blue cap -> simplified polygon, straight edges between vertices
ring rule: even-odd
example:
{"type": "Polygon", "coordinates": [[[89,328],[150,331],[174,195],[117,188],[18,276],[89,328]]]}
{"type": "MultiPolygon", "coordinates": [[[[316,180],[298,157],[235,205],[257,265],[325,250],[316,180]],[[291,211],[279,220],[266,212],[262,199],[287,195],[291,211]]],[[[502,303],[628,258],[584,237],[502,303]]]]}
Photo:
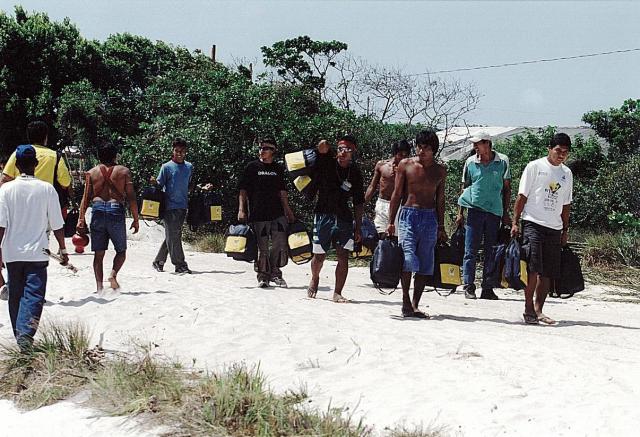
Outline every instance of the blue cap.
{"type": "Polygon", "coordinates": [[[15,155],[17,160],[25,160],[31,158],[35,158],[36,156],[36,152],[35,148],[31,145],[20,145],[16,148],[15,155]]]}

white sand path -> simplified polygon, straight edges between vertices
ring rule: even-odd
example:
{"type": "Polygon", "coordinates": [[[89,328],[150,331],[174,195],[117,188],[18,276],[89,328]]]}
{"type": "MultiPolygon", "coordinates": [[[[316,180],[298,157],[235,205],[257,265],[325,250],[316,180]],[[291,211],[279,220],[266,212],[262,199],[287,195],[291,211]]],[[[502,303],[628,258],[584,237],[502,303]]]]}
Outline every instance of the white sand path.
{"type": "MultiPolygon", "coordinates": [[[[336,304],[330,302],[334,262],[325,263],[317,300],[307,299],[305,290],[309,277],[309,266],[288,265],[283,272],[291,288],[257,289],[252,265],[218,255],[187,251],[187,260],[194,274],[180,276],[169,272],[157,273],[150,266],[161,230],[143,227],[140,238],[130,242],[128,259],[119,278],[123,288],[119,295],[95,296],[90,254],[70,257],[80,271],[75,277],[57,265],[51,264],[44,320],[83,320],[92,330],[94,344],[103,332],[105,349],[124,350],[132,339],[158,344],[157,351],[191,365],[216,370],[238,361],[259,365],[276,391],[306,384],[315,406],[346,405],[378,431],[400,422],[443,425],[449,435],[483,436],[504,435],[560,435],[564,436],[637,435],[640,428],[640,304],[602,301],[603,288],[591,287],[579,297],[567,300],[550,299],[544,311],[561,322],[556,326],[527,326],[522,323],[523,298],[521,292],[498,291],[501,301],[466,300],[459,294],[445,298],[432,293],[425,294],[420,305],[433,316],[431,320],[400,320],[400,292],[385,297],[369,286],[368,268],[351,268],[344,294],[354,303],[336,304]]],[[[0,422],[6,435],[41,435],[44,428],[50,436],[105,435],[143,435],[147,432],[121,425],[120,418],[95,418],[96,413],[69,401],[28,413],[18,413],[8,401],[0,401],[0,422]]],[[[12,341],[7,308],[0,312],[0,336],[3,341],[12,341]]]]}

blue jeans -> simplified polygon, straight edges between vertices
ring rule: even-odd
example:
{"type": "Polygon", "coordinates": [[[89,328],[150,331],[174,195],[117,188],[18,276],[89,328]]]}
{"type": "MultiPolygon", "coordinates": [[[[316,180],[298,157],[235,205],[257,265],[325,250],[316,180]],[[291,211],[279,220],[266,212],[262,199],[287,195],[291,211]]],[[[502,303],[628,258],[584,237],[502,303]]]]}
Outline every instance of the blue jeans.
{"type": "Polygon", "coordinates": [[[48,262],[7,262],[9,298],[9,311],[14,335],[21,349],[27,349],[32,345],[34,336],[37,330],[45,301],[45,295],[47,279],[47,270],[48,262]]]}
{"type": "Polygon", "coordinates": [[[116,253],[122,253],[127,249],[126,238],[125,207],[120,203],[101,201],[96,201],[92,202],[91,235],[92,252],[107,250],[109,240],[111,240],[116,253]]]}
{"type": "Polygon", "coordinates": [[[483,245],[485,259],[481,289],[492,288],[486,284],[487,275],[486,268],[487,265],[486,260],[490,253],[491,249],[496,243],[501,220],[499,216],[478,209],[470,208],[469,207],[465,227],[465,253],[463,263],[463,281],[465,285],[474,283],[475,277],[477,257],[481,242],[484,240],[484,247],[483,245]]]}

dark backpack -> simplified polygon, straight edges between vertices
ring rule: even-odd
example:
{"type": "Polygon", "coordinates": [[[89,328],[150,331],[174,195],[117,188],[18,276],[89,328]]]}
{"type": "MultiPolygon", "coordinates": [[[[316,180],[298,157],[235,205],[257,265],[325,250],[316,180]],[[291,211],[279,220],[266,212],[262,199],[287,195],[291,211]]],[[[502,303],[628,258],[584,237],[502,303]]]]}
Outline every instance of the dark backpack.
{"type": "Polygon", "coordinates": [[[568,245],[561,248],[561,254],[560,267],[561,273],[559,278],[553,281],[550,293],[551,297],[570,298],[576,293],[584,290],[585,286],[579,258],[568,245]]]}
{"type": "Polygon", "coordinates": [[[504,267],[504,277],[509,287],[515,290],[520,290],[525,288],[527,284],[528,273],[525,252],[516,238],[511,240],[506,249],[504,267]]]}
{"type": "Polygon", "coordinates": [[[303,175],[295,178],[293,182],[297,190],[308,200],[312,200],[316,194],[318,186],[315,180],[313,180],[311,176],[307,175],[303,175]]]}
{"type": "Polygon", "coordinates": [[[462,285],[461,270],[462,261],[459,258],[459,253],[454,247],[447,243],[440,243],[435,246],[434,263],[434,268],[433,275],[427,277],[426,284],[433,287],[436,291],[439,289],[450,290],[450,294],[455,293],[457,286],[462,285]]]}
{"type": "Polygon", "coordinates": [[[301,221],[297,221],[289,225],[288,230],[288,250],[290,259],[296,264],[300,265],[308,262],[313,258],[312,247],[312,236],[305,225],[301,221]]]}
{"type": "Polygon", "coordinates": [[[164,204],[165,194],[158,185],[154,185],[144,189],[141,198],[139,213],[140,217],[147,220],[157,220],[162,218],[164,213],[164,204]]]}
{"type": "Polygon", "coordinates": [[[464,257],[465,251],[465,228],[462,226],[458,226],[452,235],[449,244],[454,253],[456,257],[456,260],[459,265],[462,265],[464,257]]]}
{"type": "Polygon", "coordinates": [[[373,255],[373,253],[376,248],[379,238],[374,223],[366,217],[363,217],[361,227],[361,235],[362,239],[360,243],[355,245],[354,250],[352,253],[352,257],[357,258],[365,258],[373,255]]]}
{"type": "Polygon", "coordinates": [[[391,294],[396,290],[400,281],[404,260],[404,252],[395,238],[386,238],[388,239],[379,240],[373,254],[370,264],[370,276],[371,280],[375,286],[382,294],[391,294]],[[393,289],[389,292],[384,292],[385,289],[393,289]]]}
{"type": "Polygon", "coordinates": [[[257,241],[255,235],[249,225],[245,224],[238,224],[234,225],[230,225],[226,234],[225,245],[224,251],[228,257],[231,257],[235,260],[249,262],[253,262],[257,259],[258,253],[257,241]]]}
{"type": "Polygon", "coordinates": [[[316,149],[308,149],[291,153],[285,155],[285,161],[287,169],[292,177],[296,177],[311,174],[315,165],[317,159],[318,153],[316,149]]]}
{"type": "Polygon", "coordinates": [[[186,221],[192,231],[196,231],[200,225],[222,220],[222,201],[220,195],[210,192],[203,192],[198,190],[193,193],[189,199],[187,216],[186,221]]]}
{"type": "Polygon", "coordinates": [[[503,243],[492,246],[488,255],[485,259],[486,267],[485,265],[486,277],[487,286],[494,288],[503,288],[502,279],[502,275],[505,263],[505,258],[507,245],[503,243]]]}

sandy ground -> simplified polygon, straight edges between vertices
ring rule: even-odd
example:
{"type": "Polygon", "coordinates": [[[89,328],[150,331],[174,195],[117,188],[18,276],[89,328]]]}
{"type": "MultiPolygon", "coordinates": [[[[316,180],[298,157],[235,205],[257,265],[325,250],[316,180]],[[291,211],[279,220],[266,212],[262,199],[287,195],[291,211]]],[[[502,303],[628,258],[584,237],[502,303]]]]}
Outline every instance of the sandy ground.
{"type": "MultiPolygon", "coordinates": [[[[186,251],[193,276],[154,272],[150,265],[162,235],[161,228],[142,226],[141,233],[129,244],[129,257],[120,276],[121,294],[95,295],[90,254],[71,256],[72,261],[80,270],[77,276],[52,263],[43,320],[82,320],[91,328],[95,344],[102,333],[106,349],[123,350],[134,340],[158,345],[157,352],[180,359],[185,365],[216,370],[238,361],[259,365],[276,391],[306,385],[315,406],[344,405],[379,431],[398,423],[441,426],[447,435],[483,436],[506,435],[552,435],[565,436],[638,435],[640,424],[640,306],[634,298],[624,296],[625,291],[593,287],[571,300],[550,299],[545,312],[560,321],[557,326],[529,326],[522,324],[523,296],[518,292],[499,290],[500,301],[467,301],[459,294],[444,298],[432,292],[424,295],[421,307],[432,315],[432,320],[404,320],[400,318],[400,292],[385,297],[370,286],[367,268],[351,268],[344,294],[354,302],[334,305],[330,300],[334,262],[325,264],[317,300],[307,299],[305,290],[309,277],[309,266],[288,265],[283,271],[290,288],[257,289],[252,266],[220,255],[186,251]]],[[[133,427],[136,421],[104,417],[83,407],[78,399],[21,414],[7,401],[0,401],[1,434],[18,436],[149,435],[147,430],[133,427]]],[[[0,340],[12,341],[7,309],[0,311],[0,340]]]]}

